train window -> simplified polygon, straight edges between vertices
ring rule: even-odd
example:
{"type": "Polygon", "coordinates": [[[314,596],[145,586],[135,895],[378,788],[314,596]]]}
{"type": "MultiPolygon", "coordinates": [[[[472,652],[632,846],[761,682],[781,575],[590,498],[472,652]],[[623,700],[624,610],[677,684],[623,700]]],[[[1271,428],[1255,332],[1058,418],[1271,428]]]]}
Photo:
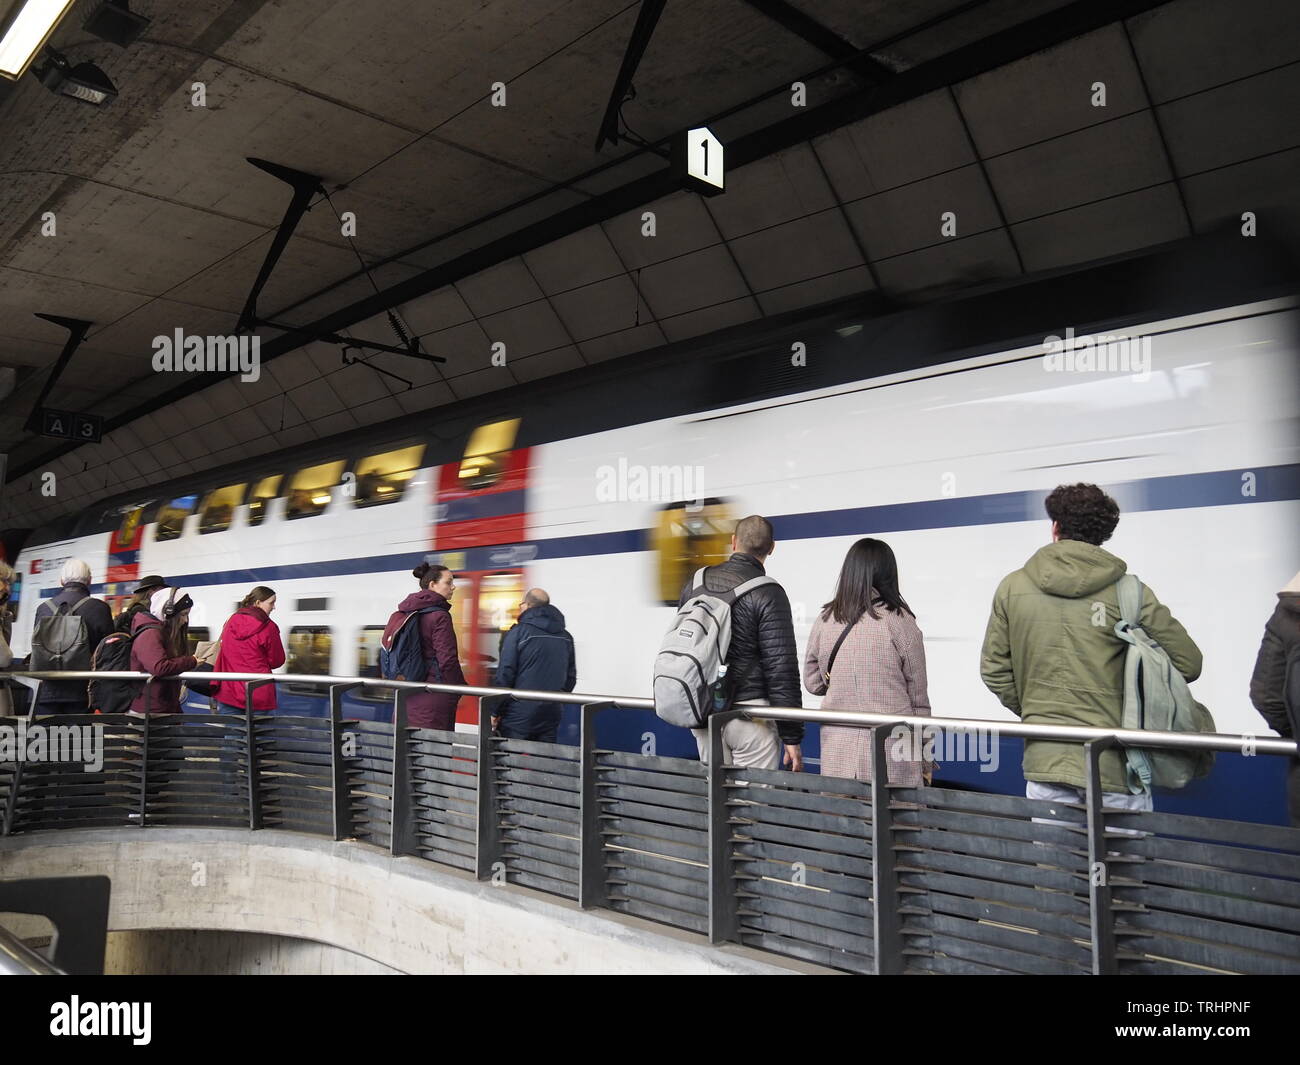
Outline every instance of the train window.
{"type": "Polygon", "coordinates": [[[235,509],[243,503],[247,484],[243,483],[218,488],[210,492],[205,499],[200,511],[199,532],[203,534],[226,530],[232,522],[235,509]]]}
{"type": "Polygon", "coordinates": [[[187,652],[192,655],[197,654],[198,644],[210,642],[211,639],[210,630],[207,626],[189,626],[186,631],[187,647],[187,652]]]}
{"type": "Polygon", "coordinates": [[[269,475],[257,481],[249,498],[249,505],[247,523],[250,527],[260,525],[264,519],[266,511],[266,504],[277,496],[284,475],[269,475]]]}
{"type": "MultiPolygon", "coordinates": [[[[289,634],[286,673],[328,675],[331,667],[332,645],[332,633],[328,626],[293,626],[289,634]]],[[[289,690],[314,694],[321,690],[321,686],[289,682],[287,686],[289,690]]]]}
{"type": "Polygon", "coordinates": [[[286,511],[286,516],[291,519],[315,515],[323,512],[331,500],[331,489],[340,482],[345,463],[342,459],[303,468],[294,475],[290,483],[286,511]]]}
{"type": "Polygon", "coordinates": [[[146,505],[140,505],[123,512],[121,521],[113,540],[114,548],[129,549],[133,546],[135,534],[139,527],[146,505]]]}
{"type": "Polygon", "coordinates": [[[422,443],[408,447],[378,454],[361,459],[356,465],[355,503],[358,507],[394,502],[402,498],[406,486],[420,466],[425,448],[422,443]]]}
{"type": "Polygon", "coordinates": [[[499,663],[500,646],[505,633],[514,625],[519,612],[524,590],[522,573],[485,574],[480,580],[477,652],[484,666],[484,683],[490,686],[496,683],[496,670],[499,663]]]}
{"type": "MultiPolygon", "coordinates": [[[[380,643],[385,625],[371,625],[363,627],[358,636],[358,662],[356,676],[377,679],[381,677],[379,661],[380,643]]],[[[383,702],[391,701],[392,693],[390,689],[373,689],[363,688],[351,693],[351,697],[383,702]]]]}
{"type": "Polygon", "coordinates": [[[729,557],[729,545],[735,522],[726,503],[712,497],[699,504],[681,502],[670,504],[661,510],[656,528],[652,530],[652,542],[658,558],[658,590],[660,602],[676,607],[684,584],[700,567],[719,564],[729,557]]]}
{"type": "Polygon", "coordinates": [[[160,507],[156,520],[155,541],[166,541],[179,538],[182,532],[185,518],[194,512],[198,501],[197,493],[174,498],[160,507]]]}
{"type": "Polygon", "coordinates": [[[504,473],[509,452],[513,447],[520,422],[518,418],[499,421],[479,426],[470,436],[458,474],[459,480],[463,486],[475,489],[489,487],[499,481],[504,473]]]}

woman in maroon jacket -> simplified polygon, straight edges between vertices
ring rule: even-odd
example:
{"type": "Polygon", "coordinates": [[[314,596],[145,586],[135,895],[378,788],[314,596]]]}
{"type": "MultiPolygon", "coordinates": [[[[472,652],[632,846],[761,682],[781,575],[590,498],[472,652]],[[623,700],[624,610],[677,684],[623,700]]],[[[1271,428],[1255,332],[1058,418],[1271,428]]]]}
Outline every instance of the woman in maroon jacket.
{"type": "MultiPolygon", "coordinates": [[[[398,613],[388,624],[395,629],[401,620],[399,616],[426,609],[419,619],[423,657],[431,662],[426,682],[463,685],[465,681],[459,660],[456,636],[451,617],[449,602],[454,593],[454,578],[451,570],[444,566],[422,563],[412,571],[420,586],[420,590],[407,596],[398,606],[398,613]]],[[[454,731],[459,696],[451,693],[420,693],[410,697],[407,706],[409,724],[415,727],[454,731]]]]}
{"type": "MultiPolygon", "coordinates": [[[[163,587],[154,592],[148,609],[138,609],[130,621],[130,630],[134,638],[131,649],[130,668],[160,678],[195,670],[198,660],[186,651],[186,630],[192,599],[180,589],[163,587]]],[[[179,703],[180,681],[144,683],[141,691],[131,703],[130,711],[136,713],[173,714],[182,712],[179,703]]]]}
{"type": "MultiPolygon", "coordinates": [[[[268,587],[258,585],[244,599],[222,629],[220,650],[213,670],[218,673],[268,673],[284,664],[286,657],[280,631],[270,617],[276,606],[276,593],[268,587]]],[[[244,682],[226,681],[217,683],[214,695],[224,710],[246,712],[246,686],[244,682]]],[[[272,712],[277,706],[276,688],[272,683],[253,689],[253,709],[257,712],[272,712]]]]}

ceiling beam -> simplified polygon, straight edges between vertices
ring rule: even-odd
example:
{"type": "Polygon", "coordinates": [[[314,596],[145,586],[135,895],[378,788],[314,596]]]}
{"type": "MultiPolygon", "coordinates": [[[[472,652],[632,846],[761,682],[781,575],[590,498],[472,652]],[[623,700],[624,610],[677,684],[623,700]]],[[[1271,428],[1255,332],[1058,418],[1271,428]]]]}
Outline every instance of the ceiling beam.
{"type": "Polygon", "coordinates": [[[642,4],[609,99],[595,144],[595,150],[599,151],[606,142],[616,144],[619,139],[619,113],[645,51],[666,5],[667,0],[643,0],[642,4]]]}

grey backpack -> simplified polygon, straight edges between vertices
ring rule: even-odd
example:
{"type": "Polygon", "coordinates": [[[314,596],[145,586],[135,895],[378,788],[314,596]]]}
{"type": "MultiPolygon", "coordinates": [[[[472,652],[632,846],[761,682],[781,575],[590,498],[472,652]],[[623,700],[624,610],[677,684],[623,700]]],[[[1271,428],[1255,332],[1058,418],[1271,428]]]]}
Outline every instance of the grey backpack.
{"type": "MultiPolygon", "coordinates": [[[[1208,709],[1194,699],[1187,682],[1157,642],[1140,626],[1143,586],[1136,576],[1128,573],[1118,581],[1117,592],[1121,620],[1113,627],[1116,634],[1129,645],[1126,653],[1122,728],[1162,731],[1215,733],[1216,725],[1208,709]]],[[[1177,789],[1210,772],[1214,762],[1214,751],[1155,748],[1126,748],[1126,780],[1133,794],[1150,794],[1153,788],[1177,789]]]]}
{"type": "Polygon", "coordinates": [[[704,728],[710,714],[729,708],[735,683],[727,683],[725,665],[731,640],[731,611],[736,601],[750,591],[767,584],[776,584],[774,579],[765,575],[751,579],[726,592],[712,592],[704,586],[705,568],[700,568],[693,577],[690,595],[679,609],[661,644],[655,663],[653,698],[657,716],[670,724],[690,728],[704,728]]]}
{"type": "Polygon", "coordinates": [[[32,639],[31,666],[32,671],[86,671],[90,669],[93,649],[90,645],[90,633],[86,622],[78,613],[81,607],[92,600],[88,596],[70,610],[66,603],[61,604],[56,612],[38,619],[32,639]]]}

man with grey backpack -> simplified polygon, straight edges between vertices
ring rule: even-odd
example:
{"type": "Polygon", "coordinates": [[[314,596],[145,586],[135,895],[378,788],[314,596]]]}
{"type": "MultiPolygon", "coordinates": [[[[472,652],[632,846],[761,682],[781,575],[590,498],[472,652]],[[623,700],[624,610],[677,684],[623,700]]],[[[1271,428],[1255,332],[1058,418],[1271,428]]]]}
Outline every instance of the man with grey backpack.
{"type": "MultiPolygon", "coordinates": [[[[765,574],[764,563],[774,548],[773,527],[766,518],[753,514],[737,523],[731,542],[732,555],[725,563],[700,569],[684,587],[674,623],[665,636],[655,663],[654,696],[656,713],[664,721],[693,729],[702,762],[708,760],[707,720],[711,713],[745,702],[796,708],[801,705],[799,665],[789,598],[779,583],[765,574]]],[[[722,733],[725,764],[749,768],[802,770],[803,723],[739,717],[726,723],[722,733]]]]}
{"type": "MultiPolygon", "coordinates": [[[[69,559],[63,566],[60,574],[61,592],[37,608],[29,669],[36,671],[88,671],[91,667],[91,657],[101,641],[113,631],[113,618],[108,604],[90,596],[91,573],[87,563],[79,559],[69,559]]],[[[45,681],[41,683],[33,713],[38,714],[72,714],[88,712],[87,682],[83,680],[45,681]]]]}
{"type": "MultiPolygon", "coordinates": [[[[1116,729],[1126,727],[1213,732],[1211,716],[1191,698],[1186,685],[1200,675],[1203,655],[1186,631],[1149,589],[1126,573],[1127,563],[1099,546],[1110,538],[1120,518],[1119,506],[1095,484],[1059,485],[1044,501],[1052,526],[1052,542],[1039,549],[1022,568],[1004,578],[996,591],[981,655],[981,679],[1003,704],[1027,723],[1116,729]]],[[[1151,749],[1127,751],[1114,746],[1101,752],[1099,764],[1104,806],[1137,811],[1153,809],[1151,787],[1179,787],[1208,770],[1207,758],[1151,749]]],[[[1027,798],[1064,803],[1082,803],[1087,780],[1082,742],[1026,740],[1023,763],[1027,798]]]]}

